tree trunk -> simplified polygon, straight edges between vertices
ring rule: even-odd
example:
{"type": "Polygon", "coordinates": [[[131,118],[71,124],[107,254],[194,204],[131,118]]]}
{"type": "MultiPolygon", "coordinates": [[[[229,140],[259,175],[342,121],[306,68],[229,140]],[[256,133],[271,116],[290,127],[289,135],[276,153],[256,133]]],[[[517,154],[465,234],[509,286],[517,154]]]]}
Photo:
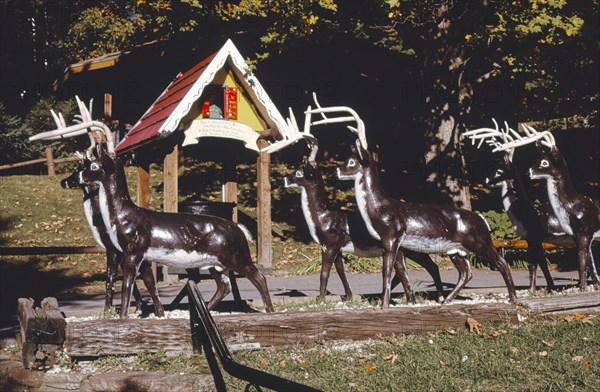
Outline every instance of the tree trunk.
{"type": "Polygon", "coordinates": [[[463,150],[463,138],[462,133],[465,129],[465,117],[471,110],[472,89],[470,83],[463,78],[467,62],[464,38],[465,30],[461,19],[466,10],[453,8],[451,11],[446,3],[438,6],[435,11],[436,19],[425,28],[422,37],[423,58],[422,79],[426,85],[422,118],[422,122],[426,127],[424,136],[425,148],[423,160],[426,170],[427,191],[436,202],[451,203],[462,208],[471,209],[469,187],[463,150]]]}

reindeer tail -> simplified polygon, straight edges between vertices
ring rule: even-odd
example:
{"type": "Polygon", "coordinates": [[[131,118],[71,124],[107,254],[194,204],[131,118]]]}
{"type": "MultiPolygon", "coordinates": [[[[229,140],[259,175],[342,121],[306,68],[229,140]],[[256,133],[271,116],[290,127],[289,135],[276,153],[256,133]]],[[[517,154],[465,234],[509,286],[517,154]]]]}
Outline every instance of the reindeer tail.
{"type": "Polygon", "coordinates": [[[250,243],[254,241],[254,239],[251,233],[248,228],[245,225],[238,223],[237,222],[237,226],[241,229],[245,236],[248,242],[250,243]]]}

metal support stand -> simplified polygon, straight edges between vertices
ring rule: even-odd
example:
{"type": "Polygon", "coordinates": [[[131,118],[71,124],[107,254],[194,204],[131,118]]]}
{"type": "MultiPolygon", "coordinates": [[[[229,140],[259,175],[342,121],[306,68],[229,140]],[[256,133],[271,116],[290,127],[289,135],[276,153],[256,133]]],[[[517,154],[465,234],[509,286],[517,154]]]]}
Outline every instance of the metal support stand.
{"type": "Polygon", "coordinates": [[[290,391],[299,391],[316,392],[320,390],[279,377],[238,363],[233,359],[208,310],[199,290],[193,281],[189,281],[186,286],[188,290],[192,341],[195,353],[204,352],[212,374],[217,391],[226,391],[226,386],[215,356],[216,352],[223,369],[231,376],[248,382],[245,391],[249,391],[252,387],[257,391],[262,391],[261,386],[272,390],[285,392],[290,391]]]}
{"type": "MultiPolygon", "coordinates": [[[[237,276],[235,272],[229,269],[229,277],[231,285],[231,292],[233,296],[236,303],[238,303],[242,301],[236,279],[237,276]]],[[[187,269],[188,277],[188,282],[199,283],[201,279],[206,278],[213,278],[209,275],[201,275],[198,269],[187,269]]],[[[174,308],[178,306],[183,299],[188,295],[188,290],[186,285],[181,290],[169,305],[170,308],[174,308]]]]}

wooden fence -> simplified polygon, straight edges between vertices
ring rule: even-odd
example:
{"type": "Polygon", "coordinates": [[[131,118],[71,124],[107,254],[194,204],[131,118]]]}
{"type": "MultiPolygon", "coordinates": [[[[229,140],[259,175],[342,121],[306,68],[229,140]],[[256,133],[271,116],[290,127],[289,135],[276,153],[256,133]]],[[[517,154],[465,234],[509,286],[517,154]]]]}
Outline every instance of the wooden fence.
{"type": "Polygon", "coordinates": [[[0,171],[10,169],[43,163],[47,164],[48,176],[55,176],[55,165],[63,163],[74,162],[81,160],[77,157],[70,157],[64,158],[54,159],[53,152],[51,147],[46,147],[45,152],[45,158],[41,158],[33,160],[25,161],[17,163],[2,165],[0,167],[0,171]]]}

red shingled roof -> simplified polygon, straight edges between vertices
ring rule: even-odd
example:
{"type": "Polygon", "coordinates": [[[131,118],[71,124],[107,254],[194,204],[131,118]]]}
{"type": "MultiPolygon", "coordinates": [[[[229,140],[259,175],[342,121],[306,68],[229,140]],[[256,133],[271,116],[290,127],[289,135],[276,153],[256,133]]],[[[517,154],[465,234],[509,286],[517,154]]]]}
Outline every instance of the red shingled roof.
{"type": "Polygon", "coordinates": [[[122,154],[135,149],[143,145],[154,141],[160,137],[159,131],[163,125],[192,87],[218,53],[217,51],[184,73],[179,75],[174,79],[137,123],[133,127],[119,144],[116,149],[117,154],[122,154]]]}

